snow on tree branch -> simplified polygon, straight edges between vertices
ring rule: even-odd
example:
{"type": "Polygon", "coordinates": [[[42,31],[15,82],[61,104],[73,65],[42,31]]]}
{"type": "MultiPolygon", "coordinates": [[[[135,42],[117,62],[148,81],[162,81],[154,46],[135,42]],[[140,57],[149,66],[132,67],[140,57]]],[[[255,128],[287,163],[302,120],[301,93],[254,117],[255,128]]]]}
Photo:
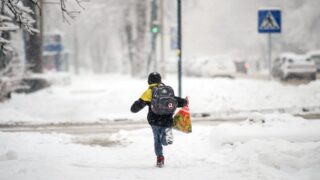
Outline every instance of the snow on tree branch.
{"type": "MultiPolygon", "coordinates": [[[[35,22],[35,21],[32,17],[33,12],[31,9],[24,6],[21,0],[3,0],[0,4],[0,52],[4,52],[5,53],[12,50],[10,46],[10,40],[5,37],[4,38],[4,34],[9,33],[15,31],[19,29],[24,29],[30,33],[36,33],[39,31],[32,26],[35,22]]],[[[29,0],[33,3],[36,4],[39,2],[32,0],[29,0]]]]}
{"type": "MultiPolygon", "coordinates": [[[[44,1],[36,0],[1,0],[0,5],[0,53],[5,53],[12,50],[12,47],[10,47],[10,39],[3,34],[7,34],[16,31],[20,29],[26,30],[30,34],[38,33],[40,31],[33,26],[36,22],[33,17],[34,13],[33,10],[25,6],[23,2],[27,1],[35,6],[39,9],[41,9],[41,3],[56,4],[60,5],[62,16],[64,22],[70,23],[70,19],[74,19],[76,15],[81,12],[77,10],[70,10],[70,1],[66,0],[42,0],[44,1]]],[[[84,9],[82,5],[83,2],[87,2],[90,0],[73,0],[79,8],[84,9]]]]}
{"type": "Polygon", "coordinates": [[[69,24],[70,24],[70,20],[74,19],[81,11],[79,10],[71,10],[72,7],[75,7],[75,4],[78,8],[79,6],[81,10],[83,10],[85,9],[82,3],[88,2],[91,0],[75,0],[71,1],[65,0],[48,0],[43,2],[43,3],[48,4],[52,4],[59,5],[61,10],[61,13],[63,21],[68,23],[69,24]]]}

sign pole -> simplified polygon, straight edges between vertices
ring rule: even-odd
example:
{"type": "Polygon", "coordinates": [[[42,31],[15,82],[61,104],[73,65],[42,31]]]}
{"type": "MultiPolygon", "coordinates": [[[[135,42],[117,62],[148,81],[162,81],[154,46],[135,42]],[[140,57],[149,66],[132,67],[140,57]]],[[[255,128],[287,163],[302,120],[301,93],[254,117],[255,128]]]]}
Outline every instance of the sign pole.
{"type": "Polygon", "coordinates": [[[177,34],[178,42],[177,46],[178,64],[178,94],[180,98],[182,94],[182,37],[181,28],[182,30],[181,23],[181,0],[178,0],[177,5],[177,24],[177,34]]]}
{"type": "Polygon", "coordinates": [[[271,80],[272,70],[272,33],[281,33],[281,10],[278,8],[272,8],[268,9],[260,9],[258,12],[258,32],[261,33],[267,33],[268,35],[267,39],[268,43],[267,61],[268,75],[268,79],[271,80]]]}
{"type": "Polygon", "coordinates": [[[164,21],[164,0],[160,0],[160,25],[161,29],[160,31],[161,35],[160,48],[160,71],[164,79],[165,75],[165,58],[164,41],[165,32],[164,21]]]}
{"type": "Polygon", "coordinates": [[[272,60],[272,40],[271,35],[272,37],[271,33],[268,33],[268,64],[269,76],[269,80],[271,80],[271,76],[272,60]]]}

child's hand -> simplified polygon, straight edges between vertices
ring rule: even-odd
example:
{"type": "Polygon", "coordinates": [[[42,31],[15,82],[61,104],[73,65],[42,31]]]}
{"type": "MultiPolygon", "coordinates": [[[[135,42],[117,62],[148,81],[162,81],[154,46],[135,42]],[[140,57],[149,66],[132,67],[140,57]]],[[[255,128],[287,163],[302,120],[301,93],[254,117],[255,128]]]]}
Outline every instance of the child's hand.
{"type": "Polygon", "coordinates": [[[185,99],[186,101],[185,107],[186,106],[190,105],[189,104],[189,99],[187,95],[185,99]]]}

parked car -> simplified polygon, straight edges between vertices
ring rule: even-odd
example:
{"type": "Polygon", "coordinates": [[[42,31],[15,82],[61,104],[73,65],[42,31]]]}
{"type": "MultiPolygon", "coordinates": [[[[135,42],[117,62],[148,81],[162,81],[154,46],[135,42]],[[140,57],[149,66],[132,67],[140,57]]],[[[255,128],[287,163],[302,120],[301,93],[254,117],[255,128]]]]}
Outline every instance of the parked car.
{"type": "Polygon", "coordinates": [[[237,73],[235,64],[232,57],[226,56],[213,56],[207,59],[206,59],[202,65],[202,76],[213,77],[223,77],[234,78],[236,74],[237,73]]]}
{"type": "Polygon", "coordinates": [[[190,76],[203,77],[223,77],[234,78],[237,72],[236,69],[235,64],[232,57],[228,56],[200,56],[200,57],[189,59],[188,64],[186,67],[185,71],[186,75],[190,76]]]}
{"type": "Polygon", "coordinates": [[[272,64],[272,73],[273,77],[278,77],[282,80],[285,80],[292,77],[297,77],[308,78],[312,80],[316,80],[316,66],[314,61],[306,55],[300,55],[292,53],[281,53],[275,60],[272,64]]]}
{"type": "Polygon", "coordinates": [[[198,77],[202,76],[202,70],[204,62],[210,57],[207,56],[203,56],[199,57],[196,57],[188,59],[184,65],[185,69],[185,74],[188,76],[193,76],[198,77]]]}
{"type": "Polygon", "coordinates": [[[318,51],[312,51],[308,53],[308,56],[315,62],[317,70],[317,72],[320,72],[320,50],[318,51]]]}

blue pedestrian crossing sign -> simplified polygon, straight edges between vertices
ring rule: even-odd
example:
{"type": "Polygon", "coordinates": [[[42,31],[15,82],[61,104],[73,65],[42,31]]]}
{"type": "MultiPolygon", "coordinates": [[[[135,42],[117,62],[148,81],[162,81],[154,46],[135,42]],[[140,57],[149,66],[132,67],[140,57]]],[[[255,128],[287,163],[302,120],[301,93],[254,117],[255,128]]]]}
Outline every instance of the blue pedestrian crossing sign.
{"type": "Polygon", "coordinates": [[[258,13],[258,32],[261,33],[281,33],[281,10],[274,9],[272,10],[259,10],[258,13]]]}

